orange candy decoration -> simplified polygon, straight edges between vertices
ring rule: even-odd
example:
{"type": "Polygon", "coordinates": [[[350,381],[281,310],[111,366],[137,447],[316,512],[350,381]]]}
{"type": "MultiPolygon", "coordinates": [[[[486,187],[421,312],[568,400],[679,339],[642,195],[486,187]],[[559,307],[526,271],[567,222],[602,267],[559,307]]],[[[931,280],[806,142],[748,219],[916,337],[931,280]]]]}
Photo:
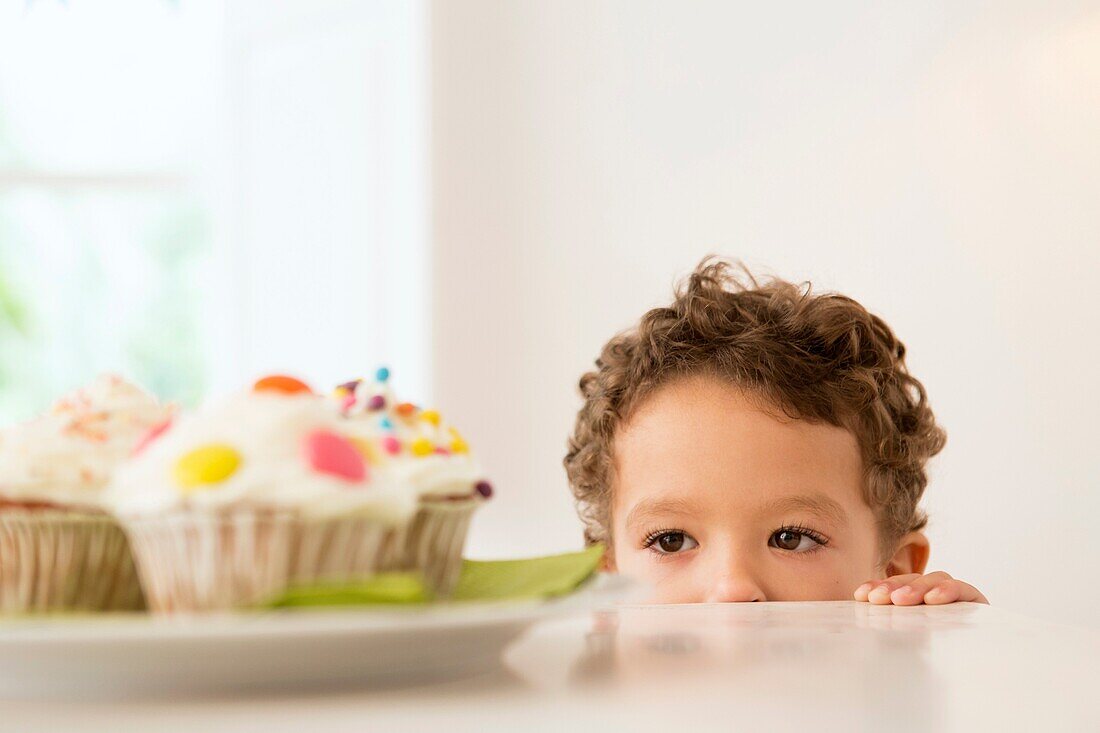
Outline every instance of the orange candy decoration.
{"type": "Polygon", "coordinates": [[[253,391],[258,392],[277,392],[285,394],[312,393],[310,386],[300,380],[290,376],[284,375],[269,375],[257,381],[253,386],[253,391]]]}

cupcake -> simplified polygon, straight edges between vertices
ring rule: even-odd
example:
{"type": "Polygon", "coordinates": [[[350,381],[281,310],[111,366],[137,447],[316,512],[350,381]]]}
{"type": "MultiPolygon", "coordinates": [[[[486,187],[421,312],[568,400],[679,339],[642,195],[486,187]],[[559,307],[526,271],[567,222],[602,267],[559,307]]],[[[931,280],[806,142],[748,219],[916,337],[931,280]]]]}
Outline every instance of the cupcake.
{"type": "Polygon", "coordinates": [[[462,481],[442,481],[409,468],[422,458],[387,438],[402,439],[351,412],[349,401],[319,396],[297,379],[277,375],[260,380],[252,390],[182,417],[116,474],[108,500],[127,531],[150,609],[163,613],[229,609],[253,606],[277,596],[293,585],[353,581],[386,570],[419,570],[437,593],[446,594],[456,581],[468,518],[486,491],[466,453],[456,455],[467,468],[462,481]]]}
{"type": "Polygon", "coordinates": [[[7,613],[72,610],[129,610],[143,608],[142,593],[124,532],[104,507],[105,489],[114,472],[150,434],[162,429],[172,418],[172,408],[161,404],[148,393],[116,376],[107,375],[57,401],[49,413],[0,432],[0,611],[7,613]]]}

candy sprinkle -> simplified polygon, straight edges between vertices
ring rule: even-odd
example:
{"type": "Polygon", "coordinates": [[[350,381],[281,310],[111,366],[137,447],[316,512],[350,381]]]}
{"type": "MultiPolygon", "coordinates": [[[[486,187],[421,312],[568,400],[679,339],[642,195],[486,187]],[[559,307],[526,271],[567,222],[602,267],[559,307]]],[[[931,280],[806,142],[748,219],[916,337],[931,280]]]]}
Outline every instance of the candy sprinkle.
{"type": "Polygon", "coordinates": [[[168,418],[152,426],[145,432],[134,445],[131,455],[135,456],[143,452],[149,445],[166,432],[172,424],[172,418],[168,418]]]}
{"type": "Polygon", "coordinates": [[[379,424],[382,429],[388,430],[392,430],[394,426],[391,420],[387,417],[383,417],[380,421],[379,424]]]}
{"type": "Polygon", "coordinates": [[[232,447],[222,444],[208,444],[193,450],[179,458],[174,467],[173,475],[178,485],[187,492],[224,481],[235,473],[241,462],[240,454],[232,447]]]}
{"type": "Polygon", "coordinates": [[[377,411],[383,409],[386,403],[384,395],[374,395],[369,400],[367,404],[367,408],[372,411],[377,411]]]}
{"type": "Polygon", "coordinates": [[[401,448],[401,443],[397,438],[391,435],[381,438],[381,445],[386,452],[392,455],[400,454],[401,448]]]}
{"type": "Polygon", "coordinates": [[[362,380],[360,379],[355,379],[338,385],[337,389],[353,393],[362,380]]]}
{"type": "Polygon", "coordinates": [[[429,409],[420,412],[419,417],[420,419],[438,427],[441,421],[441,417],[439,411],[429,409]]]}
{"type": "Polygon", "coordinates": [[[475,484],[474,491],[485,499],[490,498],[493,494],[493,489],[491,485],[488,481],[482,480],[475,484]]]}
{"type": "Polygon", "coordinates": [[[269,375],[259,380],[254,384],[253,391],[258,392],[274,392],[286,394],[307,393],[312,393],[312,389],[308,385],[297,378],[285,375],[269,375]]]}
{"type": "Polygon", "coordinates": [[[416,456],[423,457],[430,455],[434,452],[434,445],[429,439],[422,437],[414,440],[410,447],[411,452],[416,456]]]}
{"type": "Polygon", "coordinates": [[[327,430],[320,429],[307,434],[303,441],[303,452],[308,463],[316,472],[332,475],[350,482],[359,482],[367,477],[366,465],[363,456],[352,442],[343,436],[327,430]]]}
{"type": "Polygon", "coordinates": [[[390,370],[384,366],[377,369],[375,377],[376,377],[376,381],[384,383],[388,381],[390,377],[390,370]]]}
{"type": "Polygon", "coordinates": [[[458,431],[452,427],[449,431],[451,435],[450,448],[451,452],[458,454],[464,454],[469,452],[469,447],[467,443],[458,431]]]}

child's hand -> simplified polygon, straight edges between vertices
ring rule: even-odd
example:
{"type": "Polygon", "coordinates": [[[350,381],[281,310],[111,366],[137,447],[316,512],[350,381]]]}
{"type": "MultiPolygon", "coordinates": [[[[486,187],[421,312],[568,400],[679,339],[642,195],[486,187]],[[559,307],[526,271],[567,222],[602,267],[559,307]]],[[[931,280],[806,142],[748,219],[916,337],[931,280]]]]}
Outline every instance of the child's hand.
{"type": "Polygon", "coordinates": [[[946,572],[935,572],[924,575],[918,574],[897,575],[885,579],[868,581],[853,591],[855,600],[868,602],[872,604],[906,606],[923,604],[936,605],[958,602],[975,602],[989,604],[984,595],[974,587],[964,582],[954,579],[946,572]]]}

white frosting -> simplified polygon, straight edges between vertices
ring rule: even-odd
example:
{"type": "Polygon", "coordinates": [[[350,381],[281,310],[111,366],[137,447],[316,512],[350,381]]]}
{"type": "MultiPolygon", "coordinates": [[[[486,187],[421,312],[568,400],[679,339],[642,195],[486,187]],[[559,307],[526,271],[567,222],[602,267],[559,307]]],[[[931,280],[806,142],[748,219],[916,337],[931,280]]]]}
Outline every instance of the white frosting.
{"type": "Polygon", "coordinates": [[[116,468],[131,454],[135,445],[152,427],[170,418],[174,408],[162,404],[140,388],[114,375],[103,375],[89,385],[59,399],[50,412],[34,419],[7,429],[0,433],[0,498],[11,501],[41,502],[98,509],[103,508],[104,489],[116,468]]]}
{"type": "Polygon", "coordinates": [[[316,516],[363,514],[399,524],[411,516],[421,495],[451,495],[474,496],[474,486],[481,477],[476,463],[466,454],[414,456],[408,448],[418,435],[415,423],[392,416],[393,429],[383,428],[379,412],[345,415],[343,398],[330,399],[305,393],[248,392],[179,419],[173,427],[118,472],[108,497],[115,512],[124,517],[150,515],[182,510],[215,510],[239,506],[292,509],[316,516]],[[366,450],[366,479],[354,481],[315,470],[306,457],[303,445],[308,435],[320,429],[356,439],[366,450]],[[224,480],[192,488],[182,487],[173,475],[179,459],[191,451],[212,444],[231,446],[241,458],[237,469],[224,480]],[[396,455],[387,454],[382,442],[387,436],[398,439],[404,448],[396,455]]]}

